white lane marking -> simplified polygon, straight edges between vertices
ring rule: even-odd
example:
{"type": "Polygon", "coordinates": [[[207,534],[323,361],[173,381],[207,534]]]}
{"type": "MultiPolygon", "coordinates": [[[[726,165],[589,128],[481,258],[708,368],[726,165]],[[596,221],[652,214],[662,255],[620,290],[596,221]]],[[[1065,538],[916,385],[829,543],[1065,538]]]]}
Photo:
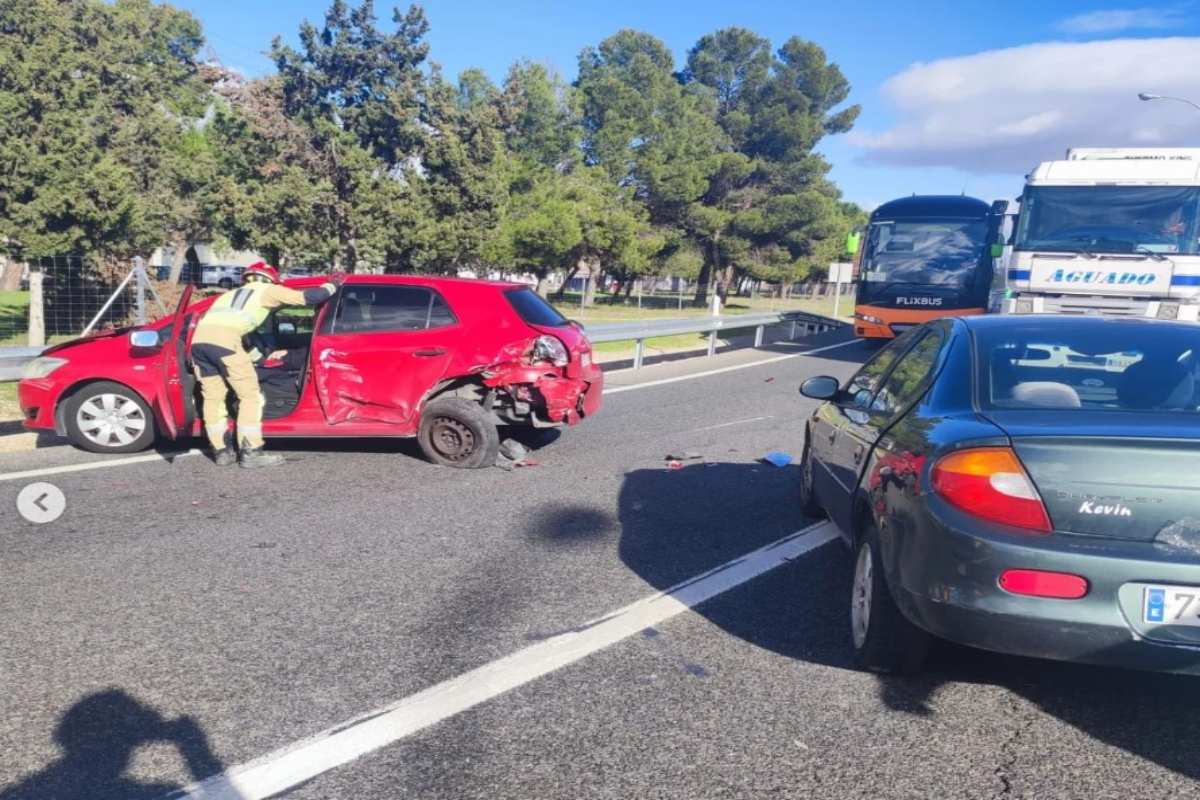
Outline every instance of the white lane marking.
{"type": "Polygon", "coordinates": [[[781,355],[744,364],[734,365],[701,372],[624,386],[606,387],[602,393],[606,395],[646,388],[715,375],[738,370],[775,363],[786,360],[815,354],[857,343],[859,339],[853,339],[848,341],[825,346],[800,353],[781,355]]]}
{"type": "Polygon", "coordinates": [[[94,470],[133,464],[157,461],[172,461],[176,459],[201,454],[200,450],[192,449],[187,451],[168,455],[156,453],[138,456],[110,459],[79,464],[44,468],[8,473],[0,473],[0,482],[26,479],[45,476],[94,470]]]}
{"type": "Polygon", "coordinates": [[[659,593],[647,597],[606,616],[550,638],[389,705],[188,787],[179,797],[208,800],[255,800],[271,797],[570,664],[668,619],[823,545],[838,537],[834,525],[827,521],[812,525],[659,593]]]}
{"type": "Polygon", "coordinates": [[[709,431],[739,425],[775,418],[771,415],[763,416],[746,419],[708,426],[683,431],[682,433],[691,433],[709,431]]]}

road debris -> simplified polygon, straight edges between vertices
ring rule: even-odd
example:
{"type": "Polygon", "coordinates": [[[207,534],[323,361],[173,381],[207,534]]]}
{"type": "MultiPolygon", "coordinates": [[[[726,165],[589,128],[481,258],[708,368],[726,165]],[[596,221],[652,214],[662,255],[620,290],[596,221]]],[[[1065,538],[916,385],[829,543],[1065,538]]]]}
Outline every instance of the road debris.
{"type": "Polygon", "coordinates": [[[501,455],[510,460],[515,462],[519,462],[527,456],[529,452],[527,448],[519,442],[510,438],[501,442],[500,447],[500,451],[501,455]]]}
{"type": "Polygon", "coordinates": [[[539,466],[539,462],[528,457],[530,452],[524,445],[512,439],[506,439],[501,443],[495,464],[496,467],[506,471],[511,471],[517,468],[539,466]]]}
{"type": "Polygon", "coordinates": [[[787,466],[792,463],[792,456],[787,453],[779,451],[770,451],[763,457],[762,461],[778,468],[782,468],[787,466]]]}
{"type": "Polygon", "coordinates": [[[665,459],[669,461],[676,461],[697,460],[703,457],[701,453],[694,451],[683,451],[680,453],[670,453],[665,456],[665,459]]]}
{"type": "Polygon", "coordinates": [[[683,468],[683,463],[678,460],[667,460],[666,465],[667,469],[672,470],[679,470],[683,468]]]}

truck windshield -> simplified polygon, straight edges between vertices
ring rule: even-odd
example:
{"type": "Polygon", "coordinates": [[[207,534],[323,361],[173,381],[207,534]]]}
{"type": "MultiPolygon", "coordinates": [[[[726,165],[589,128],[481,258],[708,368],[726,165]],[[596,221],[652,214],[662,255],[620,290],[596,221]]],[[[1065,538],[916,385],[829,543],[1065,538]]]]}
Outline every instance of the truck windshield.
{"type": "Polygon", "coordinates": [[[978,267],[987,240],[987,223],[983,220],[924,220],[920,221],[880,221],[871,224],[862,266],[861,281],[872,283],[963,286],[970,282],[978,267]]]}
{"type": "Polygon", "coordinates": [[[1027,187],[1021,204],[1021,216],[1015,244],[1017,250],[1042,250],[1089,253],[1122,253],[1195,254],[1200,252],[1197,224],[1200,187],[1179,187],[1080,186],[1076,187],[1027,187]]]}

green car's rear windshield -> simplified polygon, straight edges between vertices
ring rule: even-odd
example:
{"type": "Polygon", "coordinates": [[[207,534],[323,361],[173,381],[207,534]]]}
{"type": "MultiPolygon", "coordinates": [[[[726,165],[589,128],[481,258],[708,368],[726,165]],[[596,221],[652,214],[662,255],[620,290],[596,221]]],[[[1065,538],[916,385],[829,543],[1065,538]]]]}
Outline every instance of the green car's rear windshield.
{"type": "Polygon", "coordinates": [[[1171,325],[1133,325],[1118,323],[1083,323],[1077,326],[1031,322],[1020,329],[985,327],[975,330],[978,359],[979,402],[986,409],[1072,409],[1196,413],[1200,406],[1200,329],[1171,325]]]}

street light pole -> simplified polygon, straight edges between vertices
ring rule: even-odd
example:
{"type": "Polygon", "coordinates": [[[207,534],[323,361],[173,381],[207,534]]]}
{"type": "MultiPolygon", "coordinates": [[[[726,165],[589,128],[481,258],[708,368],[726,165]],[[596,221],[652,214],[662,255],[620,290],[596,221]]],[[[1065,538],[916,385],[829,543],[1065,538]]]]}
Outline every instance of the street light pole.
{"type": "Polygon", "coordinates": [[[1166,100],[1171,100],[1184,103],[1191,106],[1200,112],[1200,105],[1192,101],[1185,98],[1170,96],[1166,96],[1143,92],[1138,94],[1138,98],[1143,101],[1166,100]]]}

